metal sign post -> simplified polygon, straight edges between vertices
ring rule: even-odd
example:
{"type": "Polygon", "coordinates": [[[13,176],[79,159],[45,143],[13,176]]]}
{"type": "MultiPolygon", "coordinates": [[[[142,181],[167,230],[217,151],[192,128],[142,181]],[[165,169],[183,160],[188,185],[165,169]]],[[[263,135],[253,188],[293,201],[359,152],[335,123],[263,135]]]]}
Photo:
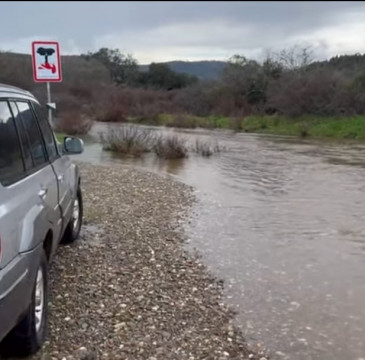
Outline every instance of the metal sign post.
{"type": "MultiPolygon", "coordinates": [[[[51,95],[50,82],[48,82],[46,83],[47,89],[47,103],[50,104],[51,104],[51,95]]],[[[52,126],[53,125],[52,120],[52,110],[50,106],[48,106],[48,116],[49,122],[52,126]]]]}
{"type": "Polygon", "coordinates": [[[54,110],[56,107],[54,103],[51,103],[51,93],[50,82],[61,82],[62,78],[60,50],[59,43],[52,41],[33,41],[32,44],[32,54],[33,76],[35,82],[46,82],[48,115],[50,123],[52,125],[52,109],[54,110]]]}

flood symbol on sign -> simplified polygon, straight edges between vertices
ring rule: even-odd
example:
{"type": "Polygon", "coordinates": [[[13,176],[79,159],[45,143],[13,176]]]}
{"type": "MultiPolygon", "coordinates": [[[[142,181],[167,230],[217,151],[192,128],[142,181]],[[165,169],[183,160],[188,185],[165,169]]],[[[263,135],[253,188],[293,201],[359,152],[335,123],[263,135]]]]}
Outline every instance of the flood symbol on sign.
{"type": "Polygon", "coordinates": [[[54,64],[50,64],[48,61],[48,57],[54,54],[55,53],[55,49],[51,48],[46,48],[40,47],[37,49],[37,53],[40,55],[45,57],[45,62],[38,67],[38,69],[44,69],[51,70],[52,73],[56,73],[56,65],[54,64]]]}

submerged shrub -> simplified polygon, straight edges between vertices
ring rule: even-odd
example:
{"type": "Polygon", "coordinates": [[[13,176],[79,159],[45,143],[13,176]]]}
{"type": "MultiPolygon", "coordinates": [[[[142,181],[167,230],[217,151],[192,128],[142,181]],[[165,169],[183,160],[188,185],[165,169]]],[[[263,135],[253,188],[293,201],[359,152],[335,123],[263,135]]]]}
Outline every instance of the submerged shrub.
{"type": "Polygon", "coordinates": [[[124,126],[116,128],[109,128],[107,132],[98,134],[103,145],[103,149],[109,151],[113,151],[118,152],[124,154],[128,154],[136,156],[140,156],[143,152],[149,152],[153,148],[155,135],[151,130],[142,129],[136,126],[124,126]]]}
{"type": "Polygon", "coordinates": [[[163,135],[158,138],[154,147],[155,154],[159,157],[166,159],[175,159],[184,158],[188,156],[188,150],[186,146],[186,140],[178,135],[163,135]]]}
{"type": "Polygon", "coordinates": [[[205,141],[198,138],[197,138],[194,143],[194,144],[191,149],[193,152],[198,154],[204,157],[209,157],[214,154],[220,152],[224,149],[219,145],[218,141],[213,142],[209,140],[205,140],[205,141]]]}

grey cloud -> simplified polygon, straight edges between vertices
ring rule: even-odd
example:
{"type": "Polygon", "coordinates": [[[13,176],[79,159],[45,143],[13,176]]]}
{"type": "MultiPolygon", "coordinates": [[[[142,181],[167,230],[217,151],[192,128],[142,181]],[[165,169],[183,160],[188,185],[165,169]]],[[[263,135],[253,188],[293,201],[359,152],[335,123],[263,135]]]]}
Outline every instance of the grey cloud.
{"type": "Polygon", "coordinates": [[[334,49],[329,45],[332,39],[321,39],[321,30],[338,26],[346,29],[345,24],[354,20],[361,22],[365,12],[365,4],[361,2],[234,2],[227,1],[214,2],[105,2],[0,2],[0,21],[2,28],[0,35],[0,48],[13,48],[19,51],[29,52],[24,46],[28,40],[36,35],[44,37],[51,36],[61,41],[66,52],[77,52],[90,50],[102,45],[103,40],[108,47],[117,47],[133,53],[145,53],[154,50],[155,56],[161,59],[173,53],[178,57],[179,52],[184,56],[194,58],[199,54],[206,54],[207,58],[213,58],[235,51],[257,53],[259,49],[280,47],[294,39],[307,37],[318,44],[327,44],[327,49],[334,49]],[[315,33],[317,38],[313,39],[315,33]]]}

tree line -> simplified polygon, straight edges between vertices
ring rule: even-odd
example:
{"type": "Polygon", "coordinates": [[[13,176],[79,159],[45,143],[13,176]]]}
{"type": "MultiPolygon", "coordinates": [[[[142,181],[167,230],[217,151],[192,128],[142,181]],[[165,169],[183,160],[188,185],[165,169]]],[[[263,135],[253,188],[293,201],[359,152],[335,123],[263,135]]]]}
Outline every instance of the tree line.
{"type": "Polygon", "coordinates": [[[290,117],[305,115],[328,116],[361,114],[365,113],[365,55],[358,54],[333,57],[326,61],[315,61],[310,47],[295,47],[276,52],[268,53],[265,59],[261,62],[249,59],[242,55],[232,55],[217,81],[203,81],[193,76],[174,72],[165,64],[152,63],[146,72],[140,71],[136,60],[130,55],[123,55],[116,49],[101,48],[97,52],[81,55],[86,59],[93,59],[101,62],[109,70],[111,81],[115,84],[126,88],[160,90],[181,90],[176,96],[174,106],[175,110],[200,115],[244,116],[250,114],[272,114],[276,113],[290,117]]]}
{"type": "Polygon", "coordinates": [[[80,55],[87,60],[94,59],[101,62],[108,70],[110,74],[111,81],[116,84],[128,87],[138,87],[163,90],[170,90],[183,88],[198,82],[198,78],[187,74],[174,72],[166,64],[160,63],[154,63],[150,64],[147,71],[140,71],[138,65],[137,60],[130,54],[124,55],[117,49],[100,48],[98,51],[80,55]]]}
{"type": "MultiPolygon", "coordinates": [[[[150,119],[161,114],[173,114],[201,116],[221,116],[241,119],[252,114],[280,114],[292,119],[302,116],[347,116],[365,114],[365,55],[360,54],[337,56],[325,61],[316,61],[309,47],[293,47],[282,51],[268,53],[262,61],[249,59],[241,54],[232,55],[217,80],[203,80],[196,77],[172,71],[166,64],[153,63],[143,72],[135,58],[116,49],[103,48],[80,56],[62,56],[64,82],[52,85],[53,100],[57,103],[57,115],[64,118],[85,118],[103,121],[125,121],[129,118],[139,118],[150,119]]],[[[0,52],[0,82],[11,84],[32,91],[42,101],[46,102],[44,84],[35,84],[32,78],[31,57],[27,55],[0,52]]]]}

